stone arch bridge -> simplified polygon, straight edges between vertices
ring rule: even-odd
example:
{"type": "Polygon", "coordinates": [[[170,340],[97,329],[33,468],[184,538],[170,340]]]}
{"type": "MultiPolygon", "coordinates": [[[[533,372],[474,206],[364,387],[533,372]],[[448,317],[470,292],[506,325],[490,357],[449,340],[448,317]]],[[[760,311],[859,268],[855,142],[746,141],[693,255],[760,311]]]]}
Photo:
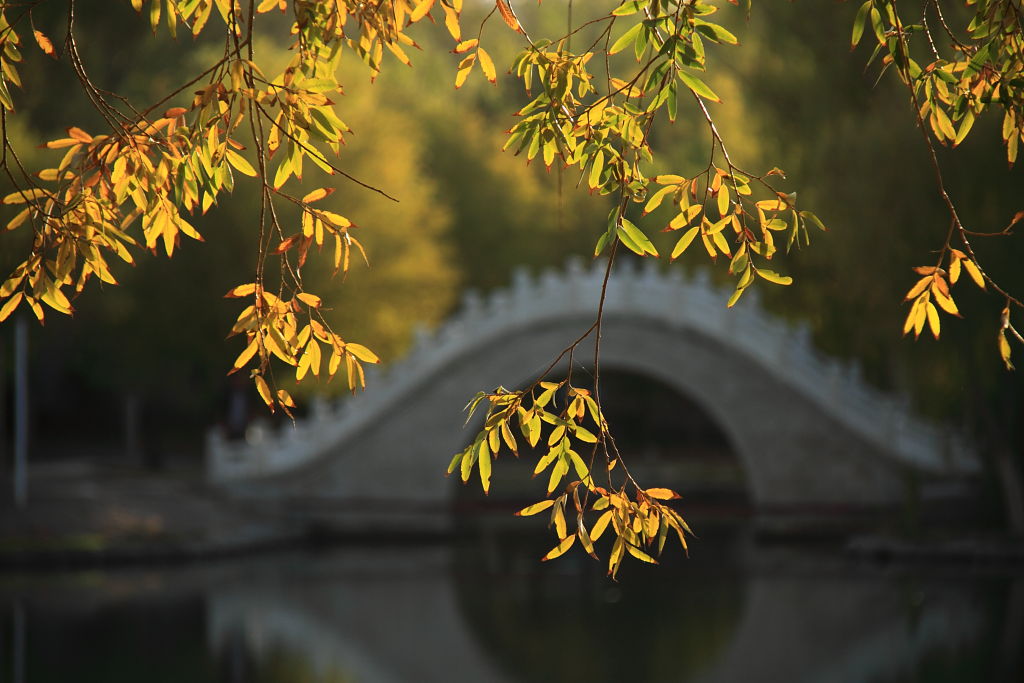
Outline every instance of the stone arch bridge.
{"type": "MultiPolygon", "coordinates": [[[[935,491],[969,480],[981,467],[975,452],[953,432],[915,418],[905,400],[880,393],[863,382],[857,367],[824,357],[813,348],[807,327],[793,327],[767,314],[752,290],[731,310],[724,306],[730,292],[712,285],[701,271],[688,280],[677,270],[663,275],[654,264],[640,271],[625,263],[611,275],[605,307],[602,342],[602,365],[651,377],[696,400],[726,433],[743,467],[755,511],[895,506],[905,499],[909,474],[935,491]]],[[[206,449],[209,481],[237,497],[281,505],[290,514],[328,515],[332,524],[355,531],[444,529],[449,525],[453,483],[442,475],[450,457],[472,439],[471,427],[463,428],[465,402],[478,391],[528,383],[594,320],[604,267],[599,261],[589,268],[572,261],[564,272],[546,272],[536,279],[521,270],[510,287],[484,298],[468,295],[460,312],[432,334],[421,333],[408,357],[368,377],[368,391],[335,404],[319,402],[309,417],[275,432],[253,429],[246,441],[228,442],[212,432],[206,449]]]]}

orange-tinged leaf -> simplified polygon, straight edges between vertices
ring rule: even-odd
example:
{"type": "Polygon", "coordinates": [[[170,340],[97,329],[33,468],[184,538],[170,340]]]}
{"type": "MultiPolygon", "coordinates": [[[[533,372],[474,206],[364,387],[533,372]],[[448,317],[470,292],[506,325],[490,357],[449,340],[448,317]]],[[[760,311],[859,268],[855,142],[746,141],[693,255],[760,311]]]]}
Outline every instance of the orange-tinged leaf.
{"type": "Polygon", "coordinates": [[[68,136],[80,142],[87,144],[93,142],[93,137],[78,127],[71,127],[67,129],[68,136]]]}
{"type": "Polygon", "coordinates": [[[554,504],[554,500],[548,499],[543,501],[530,505],[516,512],[514,516],[529,516],[534,515],[549,508],[554,504]]]}
{"type": "Polygon", "coordinates": [[[277,390],[277,396],[280,403],[285,406],[292,408],[296,407],[294,401],[288,392],[283,389],[277,390]]]}
{"type": "Polygon", "coordinates": [[[461,54],[467,52],[475,47],[479,44],[479,40],[475,38],[469,40],[463,41],[457,44],[456,48],[452,51],[456,54],[461,54]]]}
{"type": "Polygon", "coordinates": [[[44,34],[38,30],[34,30],[33,33],[35,40],[40,49],[46,54],[52,57],[56,58],[55,50],[52,41],[44,34]]]}
{"type": "Polygon", "coordinates": [[[548,561],[557,558],[566,552],[574,543],[577,535],[573,534],[564,539],[554,548],[541,558],[541,561],[548,561]]]}
{"type": "Polygon", "coordinates": [[[226,298],[240,298],[254,293],[256,288],[255,283],[249,283],[247,284],[239,285],[227,292],[224,296],[226,298]]]}
{"type": "Polygon", "coordinates": [[[505,0],[496,0],[496,6],[504,22],[513,30],[522,34],[522,29],[514,12],[505,0]]]}
{"type": "Polygon", "coordinates": [[[312,203],[325,198],[334,192],[334,188],[317,188],[302,197],[301,201],[304,203],[312,203]]]}
{"type": "Polygon", "coordinates": [[[677,499],[681,497],[679,494],[672,490],[667,488],[649,488],[644,490],[644,493],[650,497],[661,500],[668,500],[677,499]]]}

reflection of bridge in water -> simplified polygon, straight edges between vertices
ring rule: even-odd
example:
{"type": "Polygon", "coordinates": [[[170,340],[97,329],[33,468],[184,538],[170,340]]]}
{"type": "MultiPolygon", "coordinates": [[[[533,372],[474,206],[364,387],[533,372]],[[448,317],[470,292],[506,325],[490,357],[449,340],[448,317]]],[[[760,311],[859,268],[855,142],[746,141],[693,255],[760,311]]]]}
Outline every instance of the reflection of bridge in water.
{"type": "MultiPolygon", "coordinates": [[[[630,582],[623,584],[620,610],[603,603],[603,591],[618,590],[603,579],[593,582],[570,565],[536,567],[528,573],[485,574],[472,589],[451,568],[451,549],[439,547],[390,551],[347,549],[334,555],[258,564],[208,596],[208,633],[215,650],[242,646],[258,660],[280,649],[306,662],[323,680],[479,682],[555,680],[607,680],[610,668],[633,672],[634,680],[665,680],[702,682],[775,681],[797,682],[894,680],[917,668],[921,660],[937,650],[950,652],[983,636],[982,610],[961,580],[920,586],[920,596],[910,605],[905,585],[878,577],[802,567],[779,570],[776,557],[735,579],[736,613],[726,618],[714,611],[672,611],[656,623],[648,623],[655,608],[648,602],[629,604],[630,582]],[[492,599],[495,592],[508,594],[520,615],[490,610],[490,624],[473,618],[466,601],[492,599]],[[615,641],[596,622],[621,619],[623,629],[641,629],[647,636],[629,642],[615,641]],[[581,602],[589,604],[584,637],[570,607],[581,602]]],[[[659,585],[664,601],[676,604],[681,594],[711,590],[705,576],[675,577],[659,585]]]]}
{"type": "MultiPolygon", "coordinates": [[[[602,366],[649,377],[693,399],[724,431],[744,471],[752,503],[758,511],[805,509],[857,509],[897,505],[904,499],[910,474],[925,493],[952,490],[980,469],[976,456],[950,433],[914,419],[903,402],[873,390],[862,381],[855,367],[824,358],[813,349],[807,328],[794,329],[764,313],[752,291],[731,311],[723,305],[729,294],[703,279],[621,267],[613,274],[606,303],[602,345],[602,366]]],[[[446,529],[450,523],[452,483],[440,476],[451,454],[463,448],[471,433],[462,427],[464,402],[479,390],[527,383],[594,319],[602,271],[600,264],[588,270],[572,263],[565,273],[546,272],[538,281],[521,272],[510,289],[496,292],[485,301],[469,296],[461,312],[432,335],[422,336],[408,357],[370,379],[370,390],[335,407],[321,403],[310,418],[276,433],[255,433],[248,443],[228,443],[212,435],[208,453],[210,479],[238,496],[279,503],[291,511],[325,516],[344,529],[446,529]]]]}

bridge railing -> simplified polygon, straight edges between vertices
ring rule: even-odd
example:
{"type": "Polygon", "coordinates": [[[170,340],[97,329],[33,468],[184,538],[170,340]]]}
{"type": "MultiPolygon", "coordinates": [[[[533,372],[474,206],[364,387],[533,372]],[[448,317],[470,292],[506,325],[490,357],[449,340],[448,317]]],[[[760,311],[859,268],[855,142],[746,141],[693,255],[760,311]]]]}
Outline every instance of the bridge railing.
{"type": "MultiPolygon", "coordinates": [[[[647,316],[682,329],[691,329],[723,342],[773,373],[779,380],[814,400],[821,409],[883,450],[900,456],[907,464],[938,473],[975,472],[979,466],[970,444],[952,430],[939,428],[913,416],[907,397],[886,395],[864,382],[858,364],[825,357],[814,347],[807,324],[790,324],[764,311],[757,290],[748,291],[732,310],[724,307],[731,291],[712,284],[705,270],[686,278],[678,269],[663,274],[653,262],[638,270],[631,261],[622,261],[611,274],[604,314],[647,316]]],[[[411,352],[385,369],[369,368],[367,392],[335,402],[315,401],[311,415],[275,432],[255,423],[243,441],[229,442],[217,431],[210,432],[207,444],[208,475],[213,482],[227,482],[284,473],[309,463],[383,415],[387,409],[427,381],[441,368],[494,338],[525,325],[572,315],[595,314],[606,262],[596,261],[587,268],[580,260],[571,260],[563,271],[547,270],[535,278],[525,269],[516,270],[511,286],[484,297],[468,291],[458,312],[435,332],[417,331],[411,352]]]]}

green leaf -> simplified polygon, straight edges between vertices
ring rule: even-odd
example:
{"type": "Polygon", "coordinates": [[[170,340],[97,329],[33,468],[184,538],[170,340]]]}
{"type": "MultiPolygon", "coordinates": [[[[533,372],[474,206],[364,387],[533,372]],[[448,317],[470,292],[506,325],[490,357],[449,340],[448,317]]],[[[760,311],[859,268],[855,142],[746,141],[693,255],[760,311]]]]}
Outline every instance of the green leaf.
{"type": "Polygon", "coordinates": [[[625,32],[612,46],[608,52],[609,55],[613,55],[621,51],[631,44],[636,39],[643,27],[643,23],[637,23],[625,32]]]}
{"type": "Polygon", "coordinates": [[[756,272],[758,276],[770,282],[781,285],[789,285],[793,282],[792,277],[780,275],[779,273],[770,270],[762,269],[757,269],[756,272]]]}
{"type": "Polygon", "coordinates": [[[854,21],[851,39],[851,51],[858,45],[862,38],[869,10],[872,4],[872,0],[867,0],[860,7],[854,21]]]}
{"type": "Polygon", "coordinates": [[[617,233],[625,245],[633,251],[641,256],[647,253],[657,257],[658,253],[655,247],[643,232],[627,219],[623,217],[620,222],[617,228],[617,233]]]}
{"type": "Polygon", "coordinates": [[[625,16],[637,13],[643,8],[650,4],[650,0],[631,0],[624,3],[612,11],[612,16],[625,16]]]}
{"type": "Polygon", "coordinates": [[[702,80],[682,70],[678,72],[679,79],[693,92],[699,96],[703,97],[712,101],[720,103],[721,99],[702,80]]]}

